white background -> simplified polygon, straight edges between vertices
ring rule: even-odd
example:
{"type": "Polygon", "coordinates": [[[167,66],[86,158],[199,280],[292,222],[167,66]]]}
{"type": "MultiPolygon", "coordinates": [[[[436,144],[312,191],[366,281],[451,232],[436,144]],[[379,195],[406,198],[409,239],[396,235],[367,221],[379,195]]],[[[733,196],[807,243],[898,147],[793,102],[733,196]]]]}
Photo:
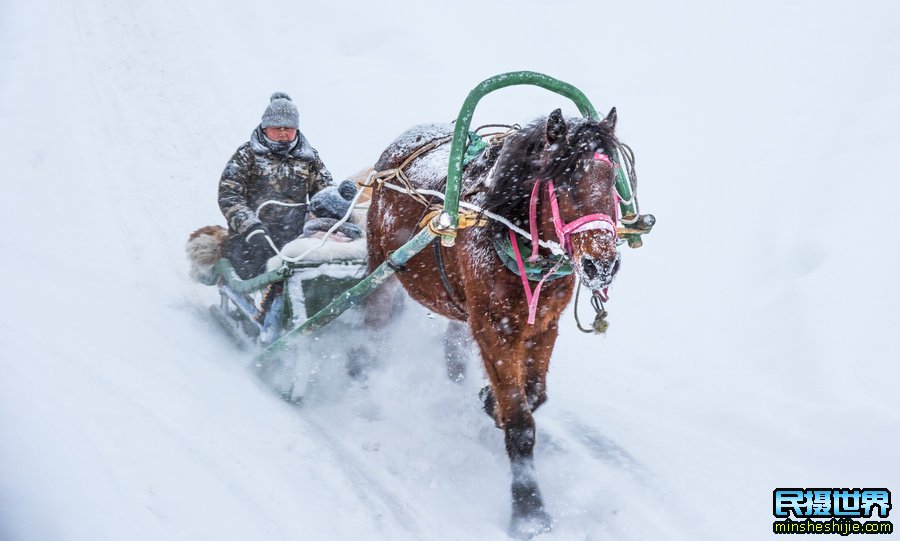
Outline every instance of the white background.
{"type": "MultiPolygon", "coordinates": [[[[503,539],[509,512],[508,466],[500,434],[478,408],[479,366],[461,386],[446,382],[441,363],[441,323],[415,307],[393,331],[395,347],[363,388],[340,379],[340,368],[326,363],[306,409],[292,410],[256,383],[246,364],[204,316],[213,292],[189,281],[182,243],[199,226],[223,222],[215,201],[218,176],[234,149],[248,138],[274,90],[288,91],[300,109],[301,127],[338,180],[372,163],[395,136],[417,122],[452,120],[469,89],[492,74],[521,69],[543,72],[578,86],[602,110],[619,107],[619,137],[637,150],[641,206],[660,220],[641,250],[627,250],[612,296],[609,334],[602,338],[581,335],[566,312],[550,375],[550,401],[538,414],[537,467],[548,509],[558,522],[546,539],[771,539],[772,490],[777,487],[900,487],[898,369],[898,151],[900,30],[894,2],[611,3],[599,2],[335,2],[324,5],[227,1],[1,1],[0,6],[0,299],[0,540],[503,539]]],[[[539,89],[514,88],[487,97],[474,122],[528,122],[559,107],[576,114],[562,99],[539,89]]]]}

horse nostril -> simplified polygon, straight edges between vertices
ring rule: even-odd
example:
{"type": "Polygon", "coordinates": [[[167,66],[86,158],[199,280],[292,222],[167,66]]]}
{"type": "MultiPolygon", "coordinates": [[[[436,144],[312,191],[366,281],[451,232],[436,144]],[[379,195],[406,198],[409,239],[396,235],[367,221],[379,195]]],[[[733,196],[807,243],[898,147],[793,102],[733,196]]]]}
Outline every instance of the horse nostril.
{"type": "Polygon", "coordinates": [[[598,276],[599,272],[596,266],[592,260],[587,258],[582,258],[581,262],[583,271],[589,280],[593,280],[598,276]]]}

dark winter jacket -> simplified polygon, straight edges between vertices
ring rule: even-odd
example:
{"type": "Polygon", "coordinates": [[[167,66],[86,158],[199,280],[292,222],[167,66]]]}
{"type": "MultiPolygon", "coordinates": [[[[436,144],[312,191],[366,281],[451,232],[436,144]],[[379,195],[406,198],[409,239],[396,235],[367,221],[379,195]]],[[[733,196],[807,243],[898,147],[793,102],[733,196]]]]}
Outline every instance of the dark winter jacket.
{"type": "Polygon", "coordinates": [[[218,204],[228,223],[230,233],[246,233],[261,222],[267,226],[282,223],[289,215],[302,217],[297,227],[302,228],[306,209],[279,205],[268,205],[259,210],[260,205],[270,200],[286,203],[307,205],[309,197],[333,183],[331,175],[320,159],[317,152],[299,131],[295,141],[281,144],[272,142],[265,138],[262,129],[257,127],[251,135],[250,141],[239,147],[225,168],[219,184],[218,204]]]}

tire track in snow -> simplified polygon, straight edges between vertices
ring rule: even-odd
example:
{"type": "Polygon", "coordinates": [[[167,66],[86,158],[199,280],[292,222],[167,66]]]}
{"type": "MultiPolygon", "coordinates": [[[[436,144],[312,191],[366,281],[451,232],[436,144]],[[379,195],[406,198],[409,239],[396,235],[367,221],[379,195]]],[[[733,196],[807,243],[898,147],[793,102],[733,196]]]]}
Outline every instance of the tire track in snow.
{"type": "MultiPolygon", "coordinates": [[[[612,467],[629,474],[644,487],[652,487],[658,483],[652,472],[623,447],[614,440],[595,427],[569,412],[565,412],[550,420],[545,430],[553,442],[568,441],[576,444],[594,459],[605,463],[612,467]]],[[[554,443],[564,450],[565,446],[554,443]]]]}
{"type": "MultiPolygon", "coordinates": [[[[423,526],[421,518],[428,514],[407,504],[411,498],[399,494],[388,486],[389,481],[381,476],[351,446],[345,443],[320,423],[309,415],[305,415],[302,420],[318,437],[335,459],[336,463],[343,469],[360,499],[380,525],[387,526],[381,513],[375,511],[380,506],[392,515],[393,521],[409,533],[411,539],[426,539],[432,536],[435,529],[423,526]]],[[[396,539],[396,532],[389,528],[384,528],[384,534],[396,539]]]]}

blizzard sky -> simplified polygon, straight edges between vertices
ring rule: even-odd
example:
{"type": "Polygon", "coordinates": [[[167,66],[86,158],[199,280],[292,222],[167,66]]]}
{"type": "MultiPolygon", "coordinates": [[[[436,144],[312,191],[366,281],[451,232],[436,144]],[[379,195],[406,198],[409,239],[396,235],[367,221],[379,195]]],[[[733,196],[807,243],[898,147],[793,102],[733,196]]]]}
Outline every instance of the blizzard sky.
{"type": "MultiPolygon", "coordinates": [[[[195,227],[224,222],[215,203],[217,181],[228,158],[256,126],[273,90],[287,91],[298,105],[302,130],[338,180],[372,164],[394,136],[416,123],[452,120],[470,88],[494,73],[524,69],[542,72],[578,86],[602,112],[618,106],[618,136],[636,150],[641,210],[657,215],[658,225],[640,250],[627,250],[612,295],[608,336],[583,336],[567,312],[553,360],[548,403],[538,414],[537,470],[556,529],[546,539],[770,539],[775,487],[884,487],[900,491],[900,429],[897,205],[900,136],[900,10],[894,2],[438,2],[415,1],[258,5],[235,1],[0,0],[0,137],[3,312],[0,327],[0,540],[317,539],[503,539],[508,515],[508,467],[500,434],[479,410],[480,367],[474,361],[464,385],[446,383],[440,358],[442,322],[412,308],[394,333],[395,347],[364,388],[346,385],[337,363],[323,363],[308,406],[297,411],[279,402],[246,371],[247,355],[234,351],[204,316],[215,293],[189,281],[182,243],[195,227]]],[[[512,87],[484,99],[473,123],[528,121],[560,107],[574,116],[576,109],[548,91],[512,87]]],[[[334,347],[324,335],[316,351],[334,347]]]]}

